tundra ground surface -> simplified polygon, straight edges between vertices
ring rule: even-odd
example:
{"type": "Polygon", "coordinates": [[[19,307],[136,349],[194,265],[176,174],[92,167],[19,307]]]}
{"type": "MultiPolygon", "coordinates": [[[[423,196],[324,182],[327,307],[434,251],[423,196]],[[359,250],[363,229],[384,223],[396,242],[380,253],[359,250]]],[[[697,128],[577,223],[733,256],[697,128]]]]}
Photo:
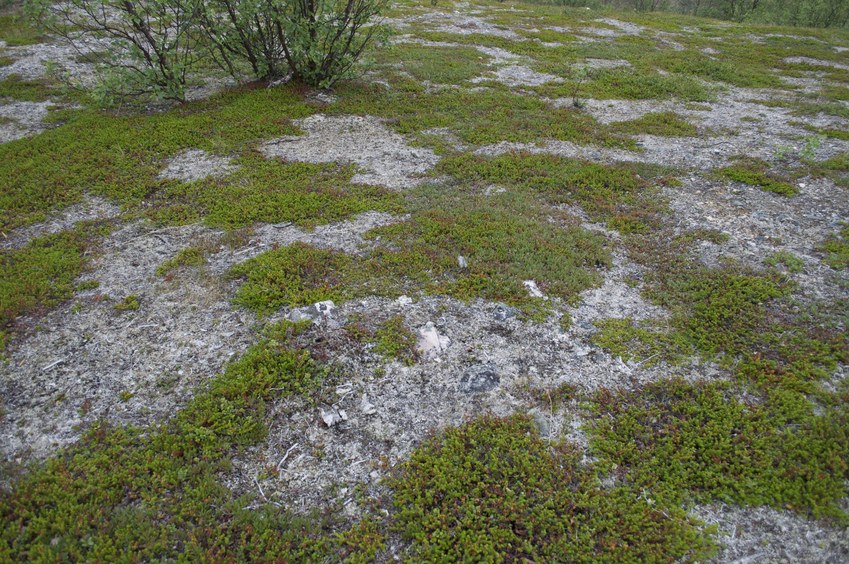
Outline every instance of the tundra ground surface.
{"type": "Polygon", "coordinates": [[[91,60],[5,14],[0,21],[0,459],[0,560],[259,559],[350,561],[437,560],[846,562],[849,557],[849,32],[750,26],[670,15],[643,15],[505,2],[398,2],[384,20],[395,32],[362,63],[358,77],[323,93],[295,85],[247,85],[212,91],[217,77],[198,77],[194,102],[99,112],[55,81],[57,65],[84,83],[94,75],[91,60]]]}

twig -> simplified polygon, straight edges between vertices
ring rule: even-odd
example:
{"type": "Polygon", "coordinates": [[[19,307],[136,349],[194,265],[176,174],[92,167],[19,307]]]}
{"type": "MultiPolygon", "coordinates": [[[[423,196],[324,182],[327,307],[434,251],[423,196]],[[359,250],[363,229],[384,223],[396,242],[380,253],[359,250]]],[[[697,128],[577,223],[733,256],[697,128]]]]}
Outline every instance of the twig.
{"type": "Polygon", "coordinates": [[[254,481],[257,487],[262,498],[266,503],[270,503],[278,507],[281,507],[281,504],[278,503],[270,500],[266,497],[264,493],[258,480],[257,476],[254,476],[254,481]]]}
{"type": "Polygon", "coordinates": [[[656,353],[646,358],[641,361],[637,362],[634,366],[635,368],[640,366],[646,362],[647,362],[653,358],[657,357],[660,353],[656,353]]]}
{"type": "Polygon", "coordinates": [[[299,443],[296,443],[290,447],[286,452],[276,467],[278,472],[279,473],[283,464],[287,459],[289,455],[295,448],[299,447],[299,443]]]}
{"type": "Polygon", "coordinates": [[[64,363],[66,359],[63,358],[53,362],[43,367],[41,371],[46,372],[49,370],[62,363],[64,363]]]}

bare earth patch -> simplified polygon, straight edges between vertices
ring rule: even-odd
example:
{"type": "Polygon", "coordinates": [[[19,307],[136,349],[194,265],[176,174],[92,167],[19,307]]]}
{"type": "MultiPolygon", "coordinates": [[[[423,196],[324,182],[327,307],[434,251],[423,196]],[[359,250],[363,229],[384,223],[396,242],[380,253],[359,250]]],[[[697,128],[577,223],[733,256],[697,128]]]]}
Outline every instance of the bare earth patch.
{"type": "Polygon", "coordinates": [[[50,102],[36,102],[14,101],[0,105],[0,116],[6,120],[0,120],[0,143],[5,143],[14,140],[34,135],[47,129],[44,120],[48,114],[48,108],[54,104],[50,102]]]}
{"type": "Polygon", "coordinates": [[[194,149],[182,152],[174,157],[160,173],[161,178],[181,180],[185,182],[192,182],[213,176],[218,177],[224,176],[236,170],[237,166],[230,164],[230,158],[211,155],[202,150],[194,149]]]}
{"type": "Polygon", "coordinates": [[[434,166],[439,159],[430,149],[409,146],[402,136],[389,130],[380,119],[369,116],[346,116],[332,117],[319,114],[294,122],[307,133],[303,136],[288,136],[268,142],[262,148],[263,153],[270,157],[278,157],[286,160],[321,163],[328,162],[354,162],[362,170],[351,179],[355,183],[379,185],[394,189],[410,188],[422,182],[421,176],[434,166]]]}

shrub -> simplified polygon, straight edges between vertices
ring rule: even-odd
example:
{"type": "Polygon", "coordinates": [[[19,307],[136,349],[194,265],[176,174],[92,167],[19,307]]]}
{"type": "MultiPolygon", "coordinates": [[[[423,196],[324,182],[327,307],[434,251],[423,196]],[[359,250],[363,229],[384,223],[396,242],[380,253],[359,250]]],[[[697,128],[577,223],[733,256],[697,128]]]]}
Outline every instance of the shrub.
{"type": "Polygon", "coordinates": [[[184,101],[187,74],[200,56],[197,35],[192,33],[202,5],[200,0],[61,0],[55,4],[48,0],[29,0],[27,8],[32,17],[50,32],[63,38],[82,54],[92,53],[92,44],[102,48],[102,39],[108,44],[109,57],[103,57],[97,66],[99,77],[96,92],[104,103],[113,103],[129,96],[150,93],[165,99],[184,101]]]}
{"type": "Polygon", "coordinates": [[[151,94],[164,99],[185,102],[187,81],[190,73],[213,61],[237,79],[243,79],[246,73],[263,80],[279,78],[288,72],[292,78],[325,89],[346,76],[372,40],[383,33],[383,26],[367,25],[385,7],[385,0],[79,0],[61,0],[55,4],[47,0],[29,0],[28,12],[47,30],[63,38],[84,56],[93,54],[106,43],[108,56],[98,58],[98,86],[95,92],[103,103],[116,103],[128,96],[151,94]]]}
{"type": "Polygon", "coordinates": [[[224,0],[209,0],[205,5],[203,21],[206,34],[224,68],[233,75],[238,76],[238,62],[249,64],[255,77],[263,79],[279,78],[288,70],[293,78],[314,86],[327,88],[348,75],[351,68],[371,41],[385,29],[381,26],[367,25],[386,5],[386,0],[252,0],[248,1],[224,0]]]}

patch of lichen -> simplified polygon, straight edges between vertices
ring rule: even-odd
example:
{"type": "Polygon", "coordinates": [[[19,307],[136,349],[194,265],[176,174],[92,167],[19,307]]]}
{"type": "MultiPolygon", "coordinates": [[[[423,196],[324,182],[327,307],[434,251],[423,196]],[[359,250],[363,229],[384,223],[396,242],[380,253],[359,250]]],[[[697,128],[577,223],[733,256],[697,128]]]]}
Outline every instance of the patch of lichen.
{"type": "Polygon", "coordinates": [[[447,430],[418,447],[390,483],[394,493],[394,521],[411,544],[409,557],[417,561],[501,561],[505,560],[570,561],[701,559],[712,554],[712,542],[678,506],[660,503],[639,494],[639,489],[626,486],[603,488],[592,465],[581,464],[581,451],[569,442],[553,443],[541,440],[531,418],[518,415],[507,419],[487,417],[447,430]]]}

